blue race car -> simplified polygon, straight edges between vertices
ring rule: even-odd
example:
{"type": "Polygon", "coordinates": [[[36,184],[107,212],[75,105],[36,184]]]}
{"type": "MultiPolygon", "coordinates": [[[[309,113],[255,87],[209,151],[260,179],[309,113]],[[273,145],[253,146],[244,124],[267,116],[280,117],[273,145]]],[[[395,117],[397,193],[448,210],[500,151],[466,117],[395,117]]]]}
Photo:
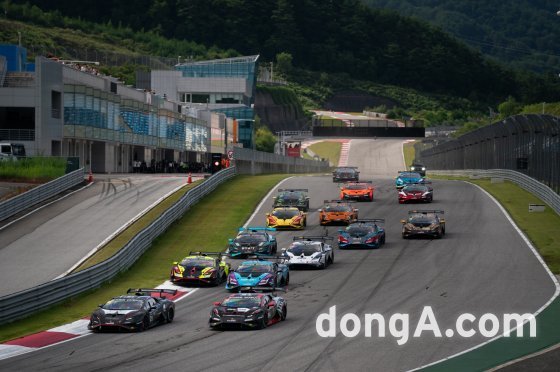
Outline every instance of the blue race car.
{"type": "Polygon", "coordinates": [[[261,227],[249,227],[245,228],[241,227],[236,238],[229,240],[226,253],[232,258],[239,257],[256,256],[265,256],[275,255],[277,251],[277,243],[276,238],[268,233],[270,231],[277,231],[273,228],[261,227]]]}
{"type": "Polygon", "coordinates": [[[226,289],[230,291],[235,291],[242,287],[252,287],[256,286],[261,287],[268,287],[272,290],[277,287],[282,287],[288,285],[289,281],[289,269],[287,265],[262,259],[256,259],[254,260],[244,261],[237,269],[229,274],[226,285],[226,289]]]}
{"type": "Polygon", "coordinates": [[[338,245],[340,249],[349,248],[378,248],[385,243],[385,229],[381,227],[376,223],[384,223],[385,219],[361,219],[352,223],[344,230],[339,230],[338,245]]]}
{"type": "Polygon", "coordinates": [[[420,184],[424,183],[424,179],[420,174],[416,172],[400,171],[396,179],[396,189],[400,189],[407,185],[416,184],[420,184]]]}

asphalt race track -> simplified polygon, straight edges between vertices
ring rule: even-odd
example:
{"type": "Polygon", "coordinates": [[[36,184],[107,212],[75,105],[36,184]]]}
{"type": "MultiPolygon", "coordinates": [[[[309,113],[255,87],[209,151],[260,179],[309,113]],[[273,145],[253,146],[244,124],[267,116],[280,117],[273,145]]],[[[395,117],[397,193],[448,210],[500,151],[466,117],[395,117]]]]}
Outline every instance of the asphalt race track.
{"type": "MultiPolygon", "coordinates": [[[[426,205],[399,205],[394,187],[396,171],[402,169],[402,140],[352,140],[349,165],[360,166],[362,179],[372,179],[376,188],[374,201],[358,203],[360,217],[386,218],[387,243],[379,250],[335,250],[335,263],[325,270],[291,271],[289,291],[284,295],[288,302],[288,320],[259,331],[212,331],[207,324],[212,303],[228,295],[223,288],[202,288],[178,303],[174,322],[139,334],[119,333],[94,334],[0,362],[0,371],[40,370],[45,371],[144,371],[162,369],[172,370],[247,371],[308,371],[361,370],[392,371],[408,370],[432,362],[474,346],[487,339],[477,335],[471,338],[451,337],[436,338],[428,332],[399,346],[388,330],[385,338],[377,337],[376,328],[371,338],[364,337],[364,329],[354,338],[346,338],[339,331],[336,338],[320,338],[316,332],[315,323],[317,316],[336,304],[338,322],[344,313],[354,313],[363,321],[365,313],[382,313],[388,321],[394,313],[409,313],[412,333],[424,306],[431,306],[442,331],[453,327],[458,314],[469,312],[478,317],[489,312],[496,314],[535,312],[554,294],[554,285],[541,265],[496,205],[475,186],[458,181],[434,181],[434,203],[426,205]],[[402,240],[400,222],[410,208],[444,209],[447,223],[446,236],[440,240],[420,239],[402,240]]],[[[311,207],[306,235],[324,234],[324,228],[319,226],[317,211],[324,199],[337,198],[338,190],[330,177],[302,177],[289,178],[281,187],[305,187],[310,189],[311,207]]],[[[271,199],[257,213],[251,225],[263,225],[265,212],[270,208],[271,199]]],[[[293,236],[302,232],[278,232],[279,247],[285,247],[293,236]]],[[[330,234],[334,234],[338,227],[328,227],[330,234]]]]}
{"type": "Polygon", "coordinates": [[[170,177],[147,175],[96,175],[94,184],[46,207],[30,215],[0,231],[0,297],[30,288],[51,280],[64,273],[115,231],[161,197],[186,182],[185,176],[170,177]]]}

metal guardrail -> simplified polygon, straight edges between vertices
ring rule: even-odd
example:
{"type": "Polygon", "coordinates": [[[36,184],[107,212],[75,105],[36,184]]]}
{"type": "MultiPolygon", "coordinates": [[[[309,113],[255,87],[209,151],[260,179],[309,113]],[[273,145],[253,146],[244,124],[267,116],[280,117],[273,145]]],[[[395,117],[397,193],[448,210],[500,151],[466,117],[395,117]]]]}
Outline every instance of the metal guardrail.
{"type": "Polygon", "coordinates": [[[441,170],[429,171],[429,173],[437,175],[470,176],[479,176],[483,178],[498,177],[515,183],[521,187],[539,198],[550,206],[556,213],[560,215],[560,195],[546,185],[522,173],[516,171],[503,169],[492,169],[488,170],[441,170]]]}
{"type": "Polygon", "coordinates": [[[84,181],[84,168],[79,169],[74,171],[47,183],[36,187],[26,192],[14,197],[0,203],[0,221],[4,220],[32,206],[58,194],[63,191],[68,189],[84,181]]]}
{"type": "Polygon", "coordinates": [[[194,204],[221,184],[236,175],[236,169],[232,167],[223,170],[191,189],[186,194],[154,221],[141,231],[114,256],[103,262],[84,270],[40,285],[30,289],[22,291],[0,298],[0,325],[24,317],[89,290],[98,287],[103,283],[113,278],[118,274],[132,266],[137,259],[150,247],[153,241],[169,227],[172,223],[178,219],[194,204]]]}

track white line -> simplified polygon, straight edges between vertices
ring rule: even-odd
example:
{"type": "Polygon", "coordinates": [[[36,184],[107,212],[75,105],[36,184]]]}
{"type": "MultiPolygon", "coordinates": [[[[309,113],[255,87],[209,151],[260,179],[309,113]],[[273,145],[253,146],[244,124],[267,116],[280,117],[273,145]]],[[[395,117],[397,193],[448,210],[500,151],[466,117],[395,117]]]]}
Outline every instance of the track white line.
{"type": "Polygon", "coordinates": [[[292,176],[282,180],[275,185],[261,201],[255,209],[251,216],[248,219],[243,226],[243,228],[246,228],[249,224],[249,223],[256,215],[266,201],[270,199],[270,197],[275,190],[283,183],[288,180],[293,178],[296,176],[292,176]]]}
{"type": "MultiPolygon", "coordinates": [[[[550,270],[538,252],[527,237],[517,225],[502,205],[489,193],[481,187],[466,181],[459,181],[461,182],[465,182],[473,185],[480,189],[485,194],[495,203],[526,244],[527,245],[548,274],[555,286],[555,292],[551,298],[533,314],[535,317],[553,302],[560,293],[560,284],[554,274],[550,270]]],[[[505,336],[502,334],[489,340],[463,351],[431,363],[415,368],[409,371],[415,371],[435,365],[477,349],[505,336]]],[[[512,334],[519,326],[511,330],[512,334]]],[[[519,327],[523,327],[526,321],[519,327]]]]}

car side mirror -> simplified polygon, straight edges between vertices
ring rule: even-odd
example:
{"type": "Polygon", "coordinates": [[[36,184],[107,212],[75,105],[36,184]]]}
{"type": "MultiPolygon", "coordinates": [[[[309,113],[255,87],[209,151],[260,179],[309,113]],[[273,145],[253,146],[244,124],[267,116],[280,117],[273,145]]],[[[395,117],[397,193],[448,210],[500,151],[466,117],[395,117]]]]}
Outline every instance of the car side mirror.
{"type": "Polygon", "coordinates": [[[440,223],[445,223],[445,219],[440,219],[440,223]]]}
{"type": "Polygon", "coordinates": [[[287,250],[287,248],[281,248],[281,252],[284,252],[284,254],[287,250]]]}
{"type": "Polygon", "coordinates": [[[357,209],[354,209],[355,212],[359,212],[359,209],[355,208],[357,209]]]}
{"type": "Polygon", "coordinates": [[[270,213],[266,213],[266,217],[269,217],[270,215],[270,213]]]}
{"type": "Polygon", "coordinates": [[[213,305],[216,306],[220,306],[221,304],[221,302],[214,302],[213,305]]]}
{"type": "Polygon", "coordinates": [[[399,221],[403,224],[407,223],[406,222],[406,220],[402,219],[399,221]]]}
{"type": "Polygon", "coordinates": [[[322,212],[324,210],[322,209],[318,209],[318,212],[322,212]]]}
{"type": "Polygon", "coordinates": [[[155,310],[156,308],[156,306],[152,306],[151,305],[150,310],[155,310]]]}
{"type": "Polygon", "coordinates": [[[340,229],[338,230],[337,231],[337,232],[342,233],[344,232],[344,230],[340,229]]]}
{"type": "Polygon", "coordinates": [[[102,308],[104,304],[98,304],[97,306],[100,308],[102,308]]]}
{"type": "Polygon", "coordinates": [[[304,198],[307,200],[309,200],[311,198],[307,196],[307,197],[304,198]]]}
{"type": "Polygon", "coordinates": [[[233,243],[233,239],[231,238],[229,239],[228,240],[229,243],[233,243]]]}

